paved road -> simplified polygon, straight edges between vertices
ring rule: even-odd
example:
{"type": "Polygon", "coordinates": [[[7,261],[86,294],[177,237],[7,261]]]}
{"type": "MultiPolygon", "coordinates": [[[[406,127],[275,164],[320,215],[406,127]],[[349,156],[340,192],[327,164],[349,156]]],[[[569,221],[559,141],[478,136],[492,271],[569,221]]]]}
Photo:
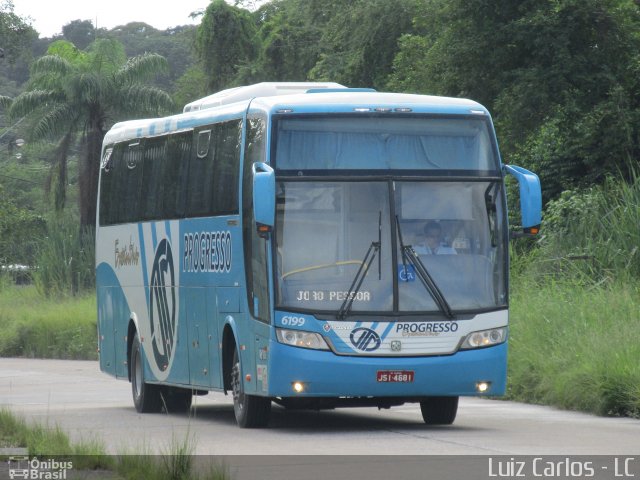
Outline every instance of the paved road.
{"type": "Polygon", "coordinates": [[[375,408],[347,409],[318,412],[290,412],[274,406],[270,429],[242,430],[235,426],[230,396],[214,393],[199,398],[190,415],[138,414],[132,404],[129,383],[114,379],[100,372],[96,362],[0,358],[0,407],[7,407],[31,420],[61,426],[74,438],[101,438],[111,453],[146,451],[160,453],[169,451],[172,441],[193,438],[196,454],[232,455],[245,454],[319,454],[332,455],[359,454],[446,455],[454,454],[477,455],[640,455],[640,421],[623,418],[601,418],[584,414],[510,402],[462,398],[456,423],[449,427],[427,427],[422,422],[419,407],[412,404],[380,411],[375,408]]]}

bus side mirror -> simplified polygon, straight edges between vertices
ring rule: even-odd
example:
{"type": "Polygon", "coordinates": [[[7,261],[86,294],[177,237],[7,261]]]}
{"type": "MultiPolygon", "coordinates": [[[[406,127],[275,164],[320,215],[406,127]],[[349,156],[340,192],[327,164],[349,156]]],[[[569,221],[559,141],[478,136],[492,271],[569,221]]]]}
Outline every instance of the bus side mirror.
{"type": "Polygon", "coordinates": [[[524,235],[538,234],[541,222],[542,201],[540,181],[537,175],[521,167],[508,165],[504,165],[504,171],[516,178],[519,184],[521,213],[523,232],[524,235]]]}
{"type": "Polygon", "coordinates": [[[253,179],[253,196],[254,216],[256,223],[256,227],[260,236],[266,236],[272,229],[274,225],[275,213],[275,172],[267,163],[257,162],[252,165],[253,179]]]}

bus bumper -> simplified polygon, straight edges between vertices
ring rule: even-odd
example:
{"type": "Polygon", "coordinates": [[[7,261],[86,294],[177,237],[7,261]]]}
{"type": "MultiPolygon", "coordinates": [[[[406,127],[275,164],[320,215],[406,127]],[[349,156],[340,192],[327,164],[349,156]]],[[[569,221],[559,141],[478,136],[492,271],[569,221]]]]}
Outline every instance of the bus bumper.
{"type": "Polygon", "coordinates": [[[402,397],[447,396],[479,396],[478,384],[482,382],[489,383],[489,388],[482,395],[504,395],[506,386],[507,342],[493,347],[462,351],[446,356],[399,357],[373,357],[339,356],[331,352],[306,349],[270,342],[268,370],[268,397],[402,397]],[[397,382],[378,381],[378,372],[395,371],[413,372],[413,381],[397,382]],[[296,382],[302,383],[303,390],[297,394],[293,387],[296,382]]]}

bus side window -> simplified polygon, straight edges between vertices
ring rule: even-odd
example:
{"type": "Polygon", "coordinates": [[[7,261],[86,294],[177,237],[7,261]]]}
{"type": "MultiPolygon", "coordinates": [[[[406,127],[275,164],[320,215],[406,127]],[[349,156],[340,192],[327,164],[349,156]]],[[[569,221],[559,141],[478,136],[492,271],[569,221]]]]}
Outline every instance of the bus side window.
{"type": "Polygon", "coordinates": [[[116,172],[115,166],[116,162],[116,157],[121,154],[121,145],[117,145],[106,150],[102,162],[102,166],[100,192],[100,208],[99,217],[100,225],[109,225],[114,223],[116,206],[114,205],[114,201],[116,194],[117,183],[115,178],[116,172]]]}
{"type": "Polygon", "coordinates": [[[218,141],[216,133],[207,135],[205,130],[197,133],[196,142],[196,154],[189,157],[189,165],[188,169],[186,215],[188,217],[201,217],[211,214],[212,208],[214,165],[216,151],[215,144],[218,141]],[[204,145],[207,136],[214,145],[204,145]],[[205,155],[200,155],[205,152],[205,155]]]}
{"type": "Polygon", "coordinates": [[[213,214],[221,215],[238,213],[238,200],[240,157],[240,150],[242,134],[242,122],[238,120],[223,123],[216,126],[216,150],[214,175],[211,183],[213,187],[213,214]]]}
{"type": "Polygon", "coordinates": [[[238,185],[240,158],[241,120],[233,120],[212,125],[198,132],[195,141],[196,154],[191,156],[189,160],[187,196],[187,210],[186,215],[190,217],[233,214],[238,213],[238,185]]]}
{"type": "Polygon", "coordinates": [[[191,154],[192,132],[186,132],[169,137],[167,147],[166,164],[163,169],[163,178],[162,182],[164,194],[163,197],[163,218],[180,218],[184,216],[185,210],[185,201],[186,191],[189,187],[186,183],[189,165],[189,159],[191,154]]]}
{"type": "Polygon", "coordinates": [[[142,163],[142,145],[141,141],[136,141],[128,145],[124,152],[119,170],[121,177],[120,210],[118,214],[119,222],[123,223],[138,221],[138,209],[140,205],[139,197],[141,192],[143,164],[142,163]]]}
{"type": "Polygon", "coordinates": [[[164,218],[164,210],[163,183],[163,179],[164,169],[167,163],[166,155],[167,137],[150,138],[145,142],[143,166],[143,179],[141,191],[140,206],[140,219],[144,221],[152,220],[156,220],[164,218]]]}

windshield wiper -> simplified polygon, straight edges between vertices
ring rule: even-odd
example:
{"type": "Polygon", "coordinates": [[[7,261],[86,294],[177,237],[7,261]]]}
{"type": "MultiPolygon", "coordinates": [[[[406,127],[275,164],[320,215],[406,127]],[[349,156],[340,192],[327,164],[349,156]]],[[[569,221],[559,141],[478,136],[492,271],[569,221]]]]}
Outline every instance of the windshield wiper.
{"type": "MultiPolygon", "coordinates": [[[[417,254],[411,245],[405,245],[403,242],[401,229],[398,217],[396,215],[396,223],[398,235],[398,239],[400,244],[402,256],[403,267],[407,273],[406,267],[407,261],[412,265],[415,271],[425,288],[431,296],[436,304],[446,317],[450,319],[455,318],[449,304],[438,286],[429,273],[426,267],[417,254]]],[[[409,281],[407,276],[407,281],[409,281]]]]}
{"type": "MultiPolygon", "coordinates": [[[[336,316],[338,320],[344,320],[347,316],[351,309],[355,298],[360,289],[363,282],[377,254],[379,254],[381,246],[381,236],[382,232],[381,223],[381,212],[379,212],[378,238],[377,242],[372,242],[367,251],[354,278],[345,298],[336,316]]],[[[379,271],[378,274],[380,280],[381,274],[381,265],[380,260],[382,256],[378,255],[379,259],[378,266],[379,271]]]]}

